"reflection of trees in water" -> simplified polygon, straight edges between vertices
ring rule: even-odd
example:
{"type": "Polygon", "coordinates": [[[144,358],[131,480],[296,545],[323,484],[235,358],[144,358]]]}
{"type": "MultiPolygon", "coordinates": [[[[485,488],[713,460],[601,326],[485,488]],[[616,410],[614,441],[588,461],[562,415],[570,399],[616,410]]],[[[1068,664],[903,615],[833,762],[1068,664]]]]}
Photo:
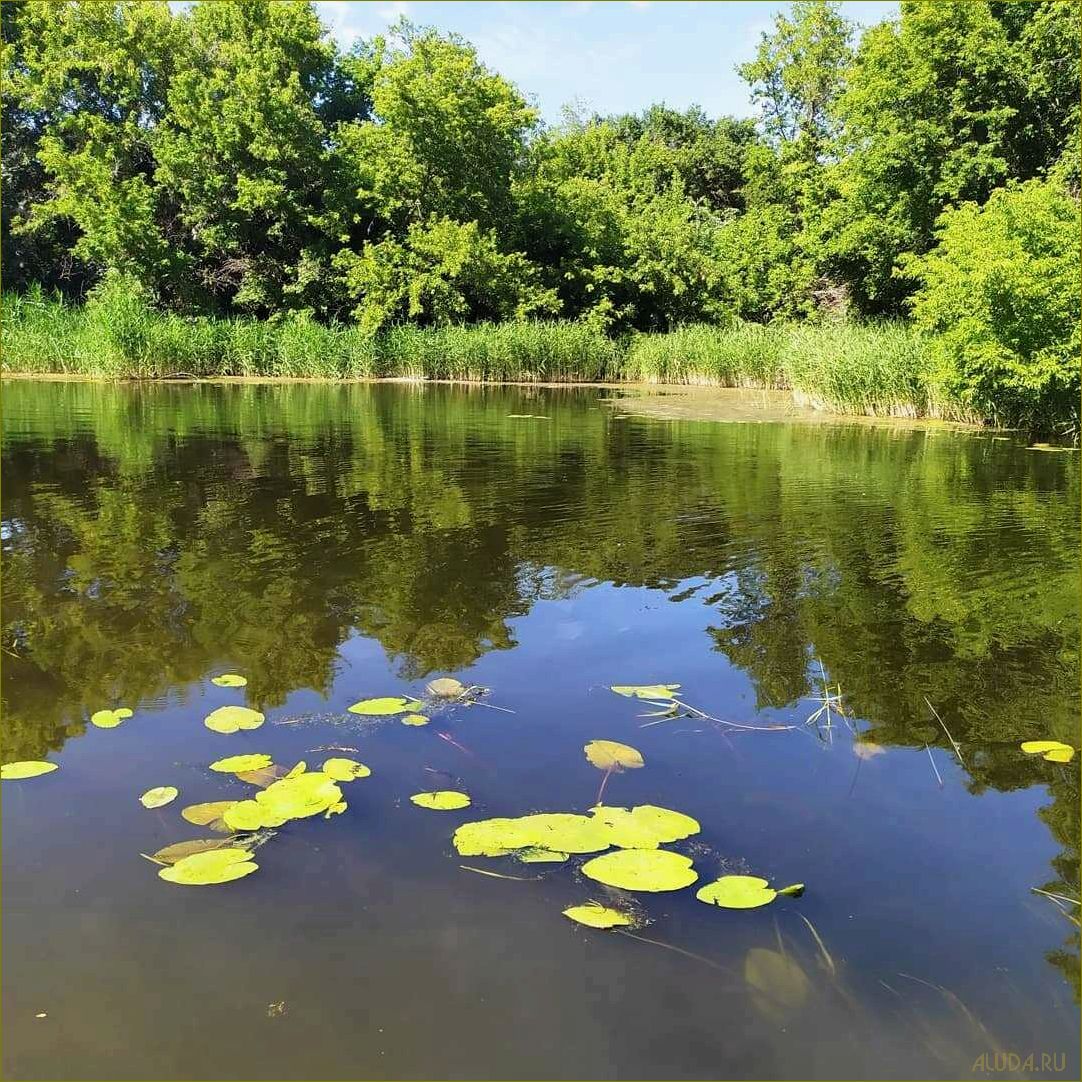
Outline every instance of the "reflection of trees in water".
{"type": "MultiPolygon", "coordinates": [[[[759,707],[786,707],[810,692],[808,660],[817,654],[877,743],[916,744],[938,739],[923,701],[927,694],[967,746],[972,788],[1050,784],[1053,801],[1041,814],[1065,852],[1055,866],[1057,889],[1077,897],[1078,805],[1077,763],[1054,772],[1015,753],[1019,740],[1045,736],[1074,742],[1077,727],[1077,465],[1074,456],[1030,453],[1004,442],[862,427],[610,423],[573,392],[552,394],[542,422],[510,419],[507,414],[539,412],[516,391],[336,387],[130,388],[72,384],[9,384],[5,391],[3,642],[5,657],[3,756],[37,757],[80,731],[87,708],[152,700],[201,679],[213,664],[244,668],[253,702],[274,706],[299,687],[329,688],[339,647],[354,628],[379,641],[406,679],[466,668],[490,650],[514,647],[509,623],[538,599],[563,596],[591,580],[663,588],[676,600],[692,590],[717,613],[713,643],[754,682],[759,707]]],[[[1071,971],[1077,941],[1056,963],[1071,971]]]]}

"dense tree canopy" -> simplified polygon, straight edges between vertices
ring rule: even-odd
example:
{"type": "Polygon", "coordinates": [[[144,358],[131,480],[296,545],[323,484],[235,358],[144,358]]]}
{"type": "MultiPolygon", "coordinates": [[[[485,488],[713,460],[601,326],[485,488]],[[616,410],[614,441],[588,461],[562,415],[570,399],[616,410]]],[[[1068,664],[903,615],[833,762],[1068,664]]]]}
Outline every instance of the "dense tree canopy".
{"type": "MultiPolygon", "coordinates": [[[[290,309],[325,319],[355,319],[372,330],[400,321],[424,325],[544,315],[589,322],[613,333],[666,329],[687,322],[908,316],[918,284],[926,317],[934,274],[916,277],[906,268],[941,244],[941,214],[980,205],[1014,182],[1041,181],[1077,219],[1080,15],[1074,0],[902,2],[900,16],[859,33],[839,3],[803,0],[777,19],[740,70],[760,111],[757,122],[655,106],[638,115],[576,117],[545,127],[519,89],[484,65],[469,42],[406,22],[343,53],[330,41],[312,3],[204,0],[179,13],[162,3],[103,0],[76,3],[25,1],[3,5],[3,257],[7,288],[39,282],[78,297],[108,272],[127,274],[162,305],[182,311],[274,317],[290,309]]],[[[1068,228],[1054,231],[1059,258],[1077,253],[1068,228]]],[[[1043,349],[1063,349],[1050,330],[1043,349]]]]}

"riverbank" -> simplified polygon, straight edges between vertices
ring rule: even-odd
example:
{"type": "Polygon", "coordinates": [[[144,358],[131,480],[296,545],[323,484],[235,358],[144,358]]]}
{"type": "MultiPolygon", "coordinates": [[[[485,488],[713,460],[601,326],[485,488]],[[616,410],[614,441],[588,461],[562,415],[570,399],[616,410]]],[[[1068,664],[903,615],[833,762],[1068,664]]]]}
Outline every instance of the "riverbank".
{"type": "Polygon", "coordinates": [[[903,323],[860,324],[688,326],[669,332],[614,339],[581,322],[511,322],[424,329],[404,325],[373,336],[347,325],[326,326],[296,314],[280,320],[192,318],[152,310],[136,298],[79,307],[32,296],[3,299],[3,374],[58,375],[111,379],[215,378],[456,380],[473,382],[690,384],[789,391],[796,403],[831,412],[875,416],[925,417],[978,423],[985,420],[943,394],[935,380],[926,339],[903,323]]]}

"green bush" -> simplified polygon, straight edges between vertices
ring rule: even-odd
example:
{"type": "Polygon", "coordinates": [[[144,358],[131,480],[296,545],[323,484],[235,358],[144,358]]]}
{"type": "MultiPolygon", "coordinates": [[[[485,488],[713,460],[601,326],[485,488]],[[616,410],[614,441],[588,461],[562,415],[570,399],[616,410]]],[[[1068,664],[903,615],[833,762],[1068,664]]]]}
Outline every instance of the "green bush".
{"type": "Polygon", "coordinates": [[[969,203],[943,213],[939,221],[937,247],[927,255],[905,261],[906,272],[920,283],[912,303],[915,324],[933,334],[934,377],[946,394],[995,422],[1039,431],[1078,427],[1080,382],[1079,377],[1079,209],[1077,201],[1055,182],[1032,181],[994,192],[982,207],[969,203]]]}

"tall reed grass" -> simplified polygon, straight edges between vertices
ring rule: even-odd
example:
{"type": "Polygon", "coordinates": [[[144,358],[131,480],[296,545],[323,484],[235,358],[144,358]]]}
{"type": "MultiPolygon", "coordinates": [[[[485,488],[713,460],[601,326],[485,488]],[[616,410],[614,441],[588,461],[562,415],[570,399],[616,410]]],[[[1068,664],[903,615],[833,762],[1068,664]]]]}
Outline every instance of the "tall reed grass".
{"type": "Polygon", "coordinates": [[[2,308],[2,369],[7,372],[76,374],[104,378],[136,378],[242,376],[344,379],[387,377],[505,382],[627,381],[791,389],[798,401],[840,412],[976,419],[938,392],[925,338],[903,323],[868,324],[685,326],[670,332],[615,340],[584,324],[564,321],[514,322],[426,329],[402,325],[372,337],[349,325],[323,325],[298,313],[267,321],[244,318],[186,317],[153,309],[141,295],[113,287],[101,291],[82,306],[72,306],[33,290],[22,296],[4,296],[2,308]]]}

